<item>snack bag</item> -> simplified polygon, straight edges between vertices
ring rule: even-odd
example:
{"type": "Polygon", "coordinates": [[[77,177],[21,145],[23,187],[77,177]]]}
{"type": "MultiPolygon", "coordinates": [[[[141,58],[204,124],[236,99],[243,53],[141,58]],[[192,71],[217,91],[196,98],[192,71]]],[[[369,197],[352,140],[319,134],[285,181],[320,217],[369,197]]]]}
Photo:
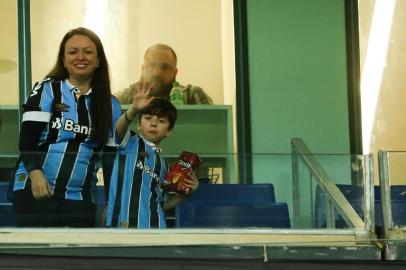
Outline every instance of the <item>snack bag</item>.
{"type": "Polygon", "coordinates": [[[170,167],[167,175],[164,181],[164,185],[170,189],[176,192],[188,195],[190,192],[190,188],[185,186],[184,179],[187,178],[190,171],[195,171],[200,164],[201,164],[201,160],[197,154],[185,151],[183,151],[175,163],[170,167]]]}

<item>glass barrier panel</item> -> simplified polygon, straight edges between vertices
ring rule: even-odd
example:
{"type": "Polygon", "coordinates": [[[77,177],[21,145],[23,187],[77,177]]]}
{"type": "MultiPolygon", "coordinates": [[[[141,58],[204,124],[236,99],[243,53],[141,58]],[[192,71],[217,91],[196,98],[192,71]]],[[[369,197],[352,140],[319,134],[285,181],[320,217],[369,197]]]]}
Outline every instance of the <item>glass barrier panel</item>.
{"type": "Polygon", "coordinates": [[[391,151],[387,152],[383,151],[379,153],[380,179],[380,192],[377,192],[377,196],[376,200],[380,202],[377,208],[380,217],[387,215],[387,222],[388,230],[391,229],[406,227],[406,212],[405,208],[406,202],[406,170],[404,164],[406,164],[406,152],[399,152],[401,151],[393,152],[391,151]]]}
{"type": "Polygon", "coordinates": [[[365,170],[369,170],[369,160],[366,156],[343,155],[296,155],[292,157],[295,162],[293,175],[295,183],[293,188],[294,192],[293,204],[296,209],[295,214],[297,219],[294,223],[296,228],[326,228],[343,229],[343,228],[360,230],[367,229],[372,221],[373,211],[368,201],[371,195],[370,189],[365,186],[370,180],[365,170]]]}
{"type": "MultiPolygon", "coordinates": [[[[105,228],[105,208],[109,201],[108,216],[117,219],[110,227],[139,227],[142,218],[148,220],[144,228],[162,227],[188,229],[199,228],[234,228],[307,229],[336,230],[336,229],[365,230],[373,208],[368,213],[366,205],[368,197],[364,182],[370,181],[362,170],[367,170],[368,157],[345,155],[317,155],[259,154],[250,156],[253,166],[253,178],[243,182],[251,184],[241,184],[235,179],[229,178],[238,168],[238,160],[247,156],[231,154],[185,153],[183,155],[161,152],[161,159],[156,152],[147,148],[137,153],[130,150],[118,154],[113,150],[105,151],[100,161],[96,155],[92,157],[83,152],[63,152],[53,151],[41,154],[25,153],[25,158],[42,161],[43,170],[49,185],[49,191],[33,191],[29,188],[31,183],[26,172],[21,165],[17,168],[17,172],[13,171],[17,160],[17,155],[1,156],[2,178],[2,203],[6,203],[11,210],[12,204],[7,201],[8,179],[13,181],[14,197],[25,202],[25,206],[32,206],[38,201],[42,209],[55,207],[62,210],[57,213],[62,215],[61,219],[66,218],[62,212],[66,211],[76,217],[71,211],[77,211],[79,216],[93,217],[93,221],[76,226],[74,222],[63,226],[105,228]],[[198,188],[194,191],[197,184],[187,183],[192,167],[198,182],[198,188]],[[174,200],[178,196],[181,203],[177,202],[166,210],[166,201],[174,200]],[[35,201],[26,197],[32,194],[40,199],[35,201]],[[127,212],[120,213],[123,204],[127,212]],[[21,191],[28,188],[28,194],[21,191]],[[31,200],[28,205],[25,200],[31,200]],[[84,208],[83,212],[77,208],[84,208]]],[[[43,225],[33,222],[32,226],[53,226],[51,221],[43,225]]],[[[28,209],[15,209],[20,216],[28,209]]],[[[48,216],[48,212],[38,214],[48,216]]]]}
{"type": "Polygon", "coordinates": [[[1,156],[0,166],[7,171],[0,184],[1,191],[0,214],[0,231],[8,233],[0,236],[5,245],[31,248],[34,244],[38,253],[45,244],[69,248],[69,253],[76,254],[85,246],[112,248],[110,255],[121,253],[119,246],[130,248],[149,246],[153,243],[161,247],[169,245],[184,246],[256,245],[264,242],[276,248],[282,245],[307,247],[316,245],[330,248],[332,243],[341,247],[362,245],[370,250],[375,239],[367,229],[364,185],[358,184],[368,179],[357,176],[357,185],[352,183],[355,167],[351,165],[354,160],[364,169],[366,158],[341,155],[314,155],[309,163],[314,165],[316,159],[321,167],[316,170],[304,161],[302,156],[287,154],[263,154],[251,155],[196,153],[200,159],[189,156],[179,158],[179,154],[161,152],[162,161],[157,153],[148,148],[138,152],[130,151],[117,153],[111,149],[103,153],[101,159],[91,158],[95,165],[94,170],[82,159],[84,152],[65,152],[51,151],[46,155],[42,154],[24,153],[25,158],[43,162],[43,170],[49,181],[51,191],[49,195],[40,194],[35,201],[32,197],[35,192],[29,189],[30,181],[21,167],[14,172],[17,155],[1,156]],[[224,176],[237,175],[223,172],[229,170],[238,170],[238,159],[252,160],[254,176],[243,184],[224,176]],[[188,191],[187,178],[196,161],[202,162],[195,171],[199,183],[198,188],[189,195],[178,195],[188,191]],[[11,179],[14,191],[10,195],[9,183],[11,179]],[[348,197],[347,186],[353,192],[348,197]],[[20,191],[25,187],[28,192],[20,191]]]}

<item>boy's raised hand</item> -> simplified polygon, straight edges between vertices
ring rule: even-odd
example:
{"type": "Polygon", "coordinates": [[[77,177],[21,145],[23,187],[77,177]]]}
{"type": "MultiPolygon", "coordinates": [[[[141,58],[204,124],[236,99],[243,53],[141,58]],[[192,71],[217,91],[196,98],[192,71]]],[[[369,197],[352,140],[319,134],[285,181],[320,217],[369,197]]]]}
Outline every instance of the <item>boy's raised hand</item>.
{"type": "Polygon", "coordinates": [[[146,82],[141,82],[140,87],[134,90],[133,95],[132,109],[136,111],[134,112],[137,113],[148,105],[154,98],[154,97],[150,95],[150,94],[154,87],[154,85],[150,83],[146,82]]]}
{"type": "Polygon", "coordinates": [[[139,112],[147,106],[155,97],[151,96],[150,94],[153,88],[153,85],[149,83],[141,83],[141,86],[138,88],[134,88],[133,93],[133,100],[132,105],[120,118],[117,122],[115,130],[116,138],[116,143],[121,143],[127,131],[130,124],[135,118],[139,112]]]}

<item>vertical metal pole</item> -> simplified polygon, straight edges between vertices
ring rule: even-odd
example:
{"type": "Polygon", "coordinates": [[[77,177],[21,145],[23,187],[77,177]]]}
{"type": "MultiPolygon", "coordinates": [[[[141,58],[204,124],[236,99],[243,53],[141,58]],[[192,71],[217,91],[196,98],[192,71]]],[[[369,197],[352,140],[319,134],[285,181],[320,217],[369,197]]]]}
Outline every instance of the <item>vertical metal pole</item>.
{"type": "Polygon", "coordinates": [[[310,228],[313,228],[315,223],[314,221],[314,217],[315,213],[314,208],[315,206],[313,198],[314,198],[314,194],[313,189],[314,189],[313,184],[313,174],[309,171],[309,191],[310,197],[309,201],[310,213],[310,224],[308,224],[309,229],[310,228]]]}
{"type": "Polygon", "coordinates": [[[374,187],[374,173],[373,168],[374,164],[373,155],[372,154],[363,156],[363,162],[364,166],[362,166],[364,169],[364,194],[363,198],[364,206],[364,216],[365,230],[370,232],[374,229],[375,225],[375,209],[374,204],[375,200],[374,187]]]}
{"type": "Polygon", "coordinates": [[[292,173],[292,183],[293,211],[293,216],[292,218],[293,228],[299,228],[300,226],[300,208],[299,179],[298,175],[299,171],[298,162],[298,155],[295,149],[293,142],[292,141],[291,145],[292,173]]]}
{"type": "MultiPolygon", "coordinates": [[[[18,55],[19,89],[19,104],[23,103],[27,95],[31,89],[31,55],[30,22],[30,0],[17,0],[18,18],[18,55]]],[[[22,115],[19,109],[19,116],[20,122],[22,115]]]]}
{"type": "Polygon", "coordinates": [[[358,0],[345,0],[345,17],[346,37],[347,59],[348,108],[349,120],[350,149],[351,154],[362,154],[362,138],[361,107],[360,84],[360,67],[359,36],[358,5],[358,0]]]}
{"type": "Polygon", "coordinates": [[[389,233],[393,226],[391,206],[391,192],[389,175],[388,170],[388,152],[384,151],[378,151],[379,178],[381,193],[382,216],[383,218],[384,238],[388,240],[390,236],[389,233]]]}
{"type": "Polygon", "coordinates": [[[325,195],[327,194],[323,191],[324,196],[322,197],[325,197],[324,202],[326,206],[326,227],[330,229],[333,228],[335,228],[335,213],[334,206],[332,202],[329,198],[330,197],[325,195]]]}
{"type": "Polygon", "coordinates": [[[237,133],[238,151],[240,154],[238,156],[239,161],[238,166],[239,183],[252,183],[252,157],[251,134],[251,124],[249,78],[248,46],[247,25],[247,0],[233,0],[234,10],[234,21],[235,43],[236,80],[236,109],[237,133]]]}

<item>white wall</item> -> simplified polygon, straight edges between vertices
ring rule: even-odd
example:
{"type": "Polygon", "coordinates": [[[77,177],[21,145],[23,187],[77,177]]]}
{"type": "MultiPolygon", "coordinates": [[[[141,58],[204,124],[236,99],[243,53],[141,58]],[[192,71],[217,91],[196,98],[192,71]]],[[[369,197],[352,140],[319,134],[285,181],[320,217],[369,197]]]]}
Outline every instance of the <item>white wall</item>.
{"type": "Polygon", "coordinates": [[[18,48],[17,25],[17,1],[13,0],[0,0],[0,32],[2,36],[0,44],[0,84],[1,86],[0,105],[16,105],[18,102],[18,71],[17,67],[18,57],[18,48]]]}
{"type": "MultiPolygon", "coordinates": [[[[377,82],[376,77],[381,76],[382,78],[378,85],[375,85],[378,93],[371,93],[374,86],[370,87],[361,90],[366,92],[361,101],[362,106],[367,106],[371,101],[370,97],[375,94],[377,95],[377,100],[376,104],[370,104],[370,111],[364,110],[365,114],[362,117],[363,124],[367,121],[371,121],[371,126],[367,129],[363,130],[364,143],[367,147],[364,151],[375,154],[375,165],[377,169],[377,154],[379,150],[394,151],[406,151],[406,143],[405,137],[406,131],[406,123],[405,119],[406,111],[406,94],[405,89],[406,81],[405,77],[406,63],[406,38],[405,19],[406,1],[402,0],[395,1],[394,11],[392,15],[392,20],[388,22],[389,34],[386,40],[381,33],[376,40],[370,37],[374,35],[373,31],[382,31],[382,25],[385,25],[382,19],[391,19],[387,14],[384,18],[378,18],[378,24],[373,28],[373,17],[375,5],[379,3],[377,0],[359,0],[360,20],[360,45],[361,75],[365,76],[364,80],[368,82],[372,81],[377,82]],[[387,45],[387,50],[382,51],[382,54],[373,53],[368,54],[369,44],[372,51],[387,45]],[[367,77],[372,74],[364,71],[372,68],[366,66],[367,62],[373,65],[372,67],[378,71],[367,77]],[[383,63],[382,67],[377,66],[376,63],[383,63]],[[384,57],[384,59],[375,59],[378,57],[384,57]],[[375,41],[380,44],[374,44],[375,41]]],[[[406,158],[406,152],[402,154],[393,154],[390,160],[391,164],[389,172],[392,184],[406,184],[406,170],[404,165],[406,158]]],[[[375,16],[379,16],[382,11],[378,6],[377,11],[375,16]]],[[[389,3],[383,0],[379,0],[387,8],[389,3]]],[[[375,173],[375,183],[378,184],[378,173],[375,173]]]]}
{"type": "Polygon", "coordinates": [[[135,50],[136,56],[133,64],[135,64],[133,72],[138,77],[139,75],[141,62],[145,49],[151,45],[157,43],[165,43],[170,45],[177,52],[178,58],[178,80],[182,83],[191,83],[202,86],[212,96],[216,103],[222,104],[224,99],[222,92],[223,87],[221,31],[221,1],[215,0],[155,0],[153,1],[147,0],[137,1],[130,5],[130,31],[135,31],[136,33],[129,33],[129,36],[135,34],[134,39],[131,43],[132,47],[130,50],[135,50]]]}
{"type": "MultiPolygon", "coordinates": [[[[80,26],[89,27],[98,33],[104,45],[112,73],[112,86],[113,92],[121,90],[139,78],[143,55],[146,48],[156,43],[166,43],[173,47],[178,56],[178,80],[184,84],[190,83],[203,87],[212,97],[216,104],[224,104],[224,86],[228,87],[227,93],[235,93],[235,85],[233,76],[234,70],[227,69],[234,66],[234,58],[229,56],[234,53],[233,40],[224,40],[233,38],[232,31],[232,0],[95,0],[36,0],[31,2],[31,30],[32,78],[33,82],[41,80],[54,64],[60,42],[64,34],[71,29],[80,26]],[[93,17],[90,21],[85,20],[89,10],[96,11],[102,18],[93,17]],[[226,13],[225,18],[222,14],[224,7],[231,8],[226,13]],[[227,83],[223,78],[223,68],[226,69],[227,83]],[[107,11],[105,16],[102,8],[104,4],[107,11]],[[105,28],[98,27],[104,23],[105,28]],[[227,55],[223,56],[223,49],[227,55]]],[[[2,32],[9,36],[12,57],[17,58],[17,33],[16,0],[2,0],[0,12],[2,32]],[[15,28],[9,27],[14,24],[15,28]]],[[[0,98],[0,104],[18,104],[17,76],[16,69],[13,74],[15,79],[2,79],[5,74],[0,74],[1,81],[13,81],[13,95],[0,98]]],[[[233,99],[227,94],[227,104],[231,104],[233,99]]],[[[1,46],[1,53],[6,44],[2,41],[1,46]]]]}

